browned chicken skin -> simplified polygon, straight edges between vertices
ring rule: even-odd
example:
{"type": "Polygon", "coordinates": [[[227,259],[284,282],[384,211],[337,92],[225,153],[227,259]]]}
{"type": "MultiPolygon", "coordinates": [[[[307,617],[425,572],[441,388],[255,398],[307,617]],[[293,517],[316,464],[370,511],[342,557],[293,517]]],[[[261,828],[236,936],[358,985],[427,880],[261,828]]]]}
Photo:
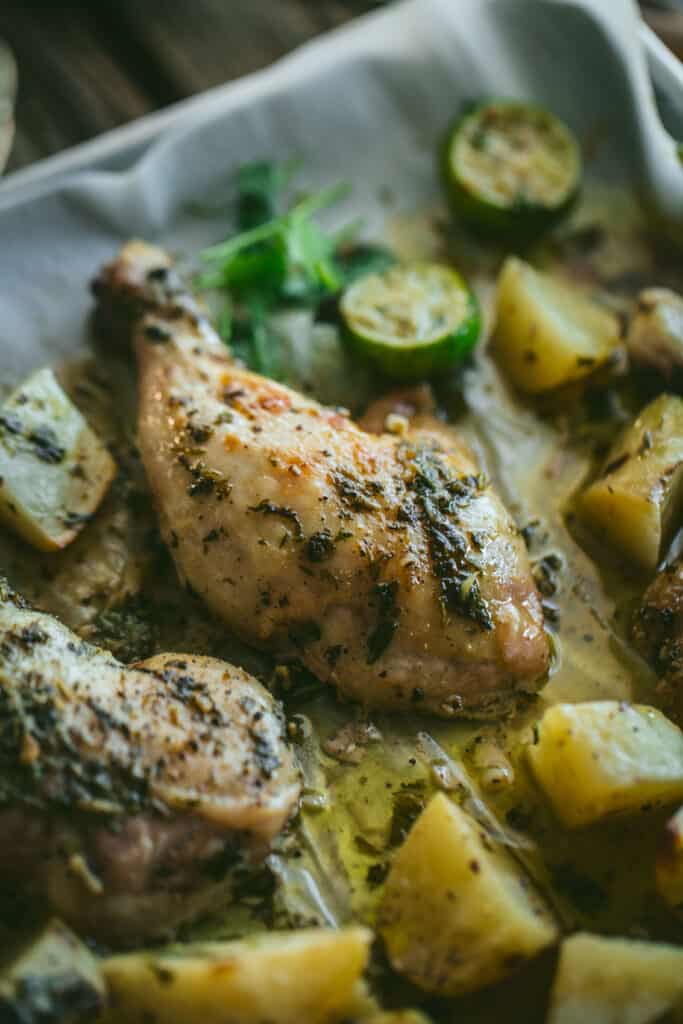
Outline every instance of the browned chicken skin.
{"type": "Polygon", "coordinates": [[[261,857],[294,810],[299,794],[299,775],[284,739],[283,719],[269,693],[248,673],[210,657],[163,654],[135,666],[125,667],[106,652],[85,643],[53,617],[31,610],[2,583],[0,591],[0,874],[3,887],[18,888],[87,933],[126,945],[164,932],[229,898],[230,868],[237,860],[261,857]]]}
{"type": "Polygon", "coordinates": [[[650,662],[659,675],[658,693],[663,709],[683,728],[683,556],[677,560],[661,569],[646,591],[641,605],[636,614],[633,627],[633,635],[637,648],[650,662]]]}
{"type": "Polygon", "coordinates": [[[452,431],[376,436],[359,428],[345,416],[235,364],[194,301],[177,281],[164,252],[141,243],[130,243],[96,281],[99,327],[111,337],[133,342],[139,363],[139,444],[163,533],[182,578],[244,639],[284,657],[296,656],[320,678],[334,684],[340,693],[370,707],[424,709],[441,715],[498,713],[522,694],[536,691],[547,673],[549,652],[540,604],[522,541],[495,492],[452,431]]]}

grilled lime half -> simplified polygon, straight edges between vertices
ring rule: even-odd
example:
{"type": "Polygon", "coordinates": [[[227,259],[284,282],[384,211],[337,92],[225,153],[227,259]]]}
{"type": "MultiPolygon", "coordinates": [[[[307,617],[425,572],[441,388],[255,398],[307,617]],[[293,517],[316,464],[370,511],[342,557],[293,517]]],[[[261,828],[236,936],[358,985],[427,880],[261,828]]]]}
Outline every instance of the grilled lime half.
{"type": "Polygon", "coordinates": [[[477,300],[460,275],[450,267],[435,263],[422,263],[413,265],[398,265],[360,279],[346,289],[340,307],[348,339],[355,350],[387,375],[404,380],[414,380],[431,376],[462,361],[474,347],[480,334],[481,320],[477,300]]]}
{"type": "Polygon", "coordinates": [[[458,120],[447,139],[443,159],[444,178],[453,209],[457,216],[480,234],[505,240],[530,241],[550,228],[567,213],[578,193],[581,179],[581,158],[579,144],[570,129],[559,119],[545,109],[521,102],[501,99],[476,106],[458,120]]]}

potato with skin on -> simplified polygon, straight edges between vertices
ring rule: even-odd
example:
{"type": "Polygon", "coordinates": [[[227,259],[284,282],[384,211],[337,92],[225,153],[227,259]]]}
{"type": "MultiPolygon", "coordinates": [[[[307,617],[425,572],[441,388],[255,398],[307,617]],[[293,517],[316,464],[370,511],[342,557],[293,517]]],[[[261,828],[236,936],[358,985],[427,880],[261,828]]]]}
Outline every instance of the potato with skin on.
{"type": "Polygon", "coordinates": [[[678,725],[683,727],[683,551],[677,557],[663,565],[648,585],[634,614],[631,630],[631,637],[636,649],[650,664],[659,678],[656,689],[657,705],[678,725]]]}
{"type": "Polygon", "coordinates": [[[679,914],[683,915],[683,806],[667,823],[663,839],[657,856],[655,877],[658,891],[667,904],[679,914]]]}
{"type": "Polygon", "coordinates": [[[683,399],[664,393],[647,406],[616,442],[608,456],[600,478],[588,487],[579,498],[577,508],[579,514],[596,535],[645,570],[653,571],[664,556],[683,512],[683,399]]]}
{"type": "Polygon", "coordinates": [[[635,314],[630,322],[626,339],[627,348],[633,362],[653,368],[668,380],[678,371],[683,370],[683,296],[666,288],[648,288],[640,293],[635,314]]]}
{"type": "Polygon", "coordinates": [[[48,368],[35,372],[12,393],[0,410],[0,520],[39,551],[54,551],[64,548],[73,541],[98,508],[116,474],[116,463],[79,411],[62,389],[52,371],[48,368]]]}
{"type": "Polygon", "coordinates": [[[571,828],[589,825],[616,813],[636,813],[645,808],[673,803],[683,798],[683,732],[655,708],[613,701],[558,704],[546,710],[537,727],[537,741],[527,748],[527,757],[536,780],[563,824],[571,828]]]}
{"type": "Polygon", "coordinates": [[[552,914],[521,867],[505,849],[498,845],[482,826],[443,794],[436,794],[419,817],[398,853],[388,876],[379,912],[378,925],[393,968],[427,991],[444,996],[459,996],[502,979],[557,940],[558,930],[552,914]]]}
{"type": "Polygon", "coordinates": [[[517,257],[511,256],[506,259],[497,281],[496,316],[494,350],[499,363],[518,389],[529,394],[540,394],[580,380],[593,373],[609,360],[620,342],[619,324],[615,316],[579,292],[541,272],[517,257]]]}
{"type": "Polygon", "coordinates": [[[105,1006],[105,984],[96,958],[84,943],[58,919],[52,918],[37,933],[21,936],[8,947],[4,942],[0,955],[0,1021],[21,1024],[43,1021],[53,1024],[67,1024],[93,1016],[105,1006]]]}
{"type": "Polygon", "coordinates": [[[674,1022],[683,1020],[683,948],[663,944],[578,933],[563,941],[551,996],[550,1006],[546,1024],[648,1024],[665,1020],[674,1022]]]}
{"type": "Polygon", "coordinates": [[[368,960],[372,933],[365,928],[351,927],[343,930],[317,929],[255,935],[239,941],[189,944],[161,953],[138,952],[110,957],[101,963],[109,993],[110,1005],[100,1024],[239,1024],[334,1024],[354,1015],[363,1002],[362,975],[368,960]]]}

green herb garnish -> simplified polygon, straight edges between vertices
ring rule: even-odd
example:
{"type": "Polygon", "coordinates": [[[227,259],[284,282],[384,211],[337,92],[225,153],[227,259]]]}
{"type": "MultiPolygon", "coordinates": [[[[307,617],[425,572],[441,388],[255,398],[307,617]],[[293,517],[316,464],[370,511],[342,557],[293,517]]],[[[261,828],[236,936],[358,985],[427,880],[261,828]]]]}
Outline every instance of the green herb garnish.
{"type": "Polygon", "coordinates": [[[240,230],[244,231],[270,220],[276,216],[278,204],[283,193],[289,184],[297,168],[297,161],[278,163],[266,159],[246,164],[239,168],[235,177],[237,192],[237,225],[240,230]]]}
{"type": "Polygon", "coordinates": [[[346,196],[351,188],[342,182],[297,199],[282,211],[296,166],[295,162],[280,163],[262,160],[241,166],[233,179],[236,192],[233,204],[237,234],[200,252],[204,268],[195,282],[199,288],[216,292],[221,302],[216,322],[222,339],[249,368],[275,379],[287,379],[287,346],[273,320],[273,313],[292,307],[313,310],[316,319],[338,321],[338,300],[342,290],[361,276],[384,269],[396,260],[388,249],[354,241],[360,225],[356,220],[333,232],[326,232],[316,220],[316,215],[346,196]]]}
{"type": "Polygon", "coordinates": [[[283,298],[292,292],[301,298],[317,299],[321,293],[337,290],[343,282],[335,263],[335,238],[326,234],[312,218],[315,213],[348,195],[349,186],[340,182],[304,198],[290,208],[286,213],[256,225],[226,241],[203,250],[200,256],[209,268],[197,279],[200,288],[227,288],[241,295],[256,290],[261,294],[271,293],[273,298],[283,298]]]}
{"type": "Polygon", "coordinates": [[[301,198],[282,213],[277,212],[295,169],[295,164],[260,161],[241,166],[235,175],[237,235],[200,253],[206,268],[197,279],[197,287],[218,291],[221,301],[217,324],[221,337],[250,368],[276,379],[284,376],[281,338],[271,325],[272,314],[281,307],[294,305],[315,309],[323,298],[338,291],[346,279],[337,262],[337,247],[355,230],[355,226],[335,235],[327,234],[314,219],[317,213],[345,196],[350,189],[346,184],[338,184],[301,198]]]}

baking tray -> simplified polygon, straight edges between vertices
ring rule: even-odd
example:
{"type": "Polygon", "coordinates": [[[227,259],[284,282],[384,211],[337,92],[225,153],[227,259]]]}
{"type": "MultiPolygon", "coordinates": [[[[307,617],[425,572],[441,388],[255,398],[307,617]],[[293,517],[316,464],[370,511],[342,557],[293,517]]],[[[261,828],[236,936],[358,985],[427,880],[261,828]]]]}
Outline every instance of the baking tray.
{"type": "MultiPolygon", "coordinates": [[[[579,0],[407,0],[313,42],[268,70],[186,102],[8,178],[0,187],[0,385],[15,379],[35,365],[56,361],[85,344],[91,300],[87,285],[99,266],[131,235],[144,236],[189,253],[229,230],[228,218],[197,218],[189,206],[226,199],[232,169],[245,161],[263,157],[300,157],[305,183],[315,187],[345,177],[355,186],[341,218],[362,214],[368,236],[381,234],[385,219],[435,208],[441,200],[434,154],[439,139],[463,100],[490,93],[534,98],[565,118],[588,146],[592,174],[629,189],[637,185],[630,113],[623,103],[622,68],[615,62],[605,29],[589,19],[579,0]]],[[[683,138],[683,67],[645,27],[643,38],[667,127],[683,138]]],[[[616,653],[609,665],[610,697],[620,696],[620,663],[616,653]]],[[[337,921],[321,896],[320,920],[337,921]]],[[[628,7],[628,0],[610,0],[609,10],[628,7]]],[[[529,449],[520,447],[518,459],[524,459],[529,449]]]]}

